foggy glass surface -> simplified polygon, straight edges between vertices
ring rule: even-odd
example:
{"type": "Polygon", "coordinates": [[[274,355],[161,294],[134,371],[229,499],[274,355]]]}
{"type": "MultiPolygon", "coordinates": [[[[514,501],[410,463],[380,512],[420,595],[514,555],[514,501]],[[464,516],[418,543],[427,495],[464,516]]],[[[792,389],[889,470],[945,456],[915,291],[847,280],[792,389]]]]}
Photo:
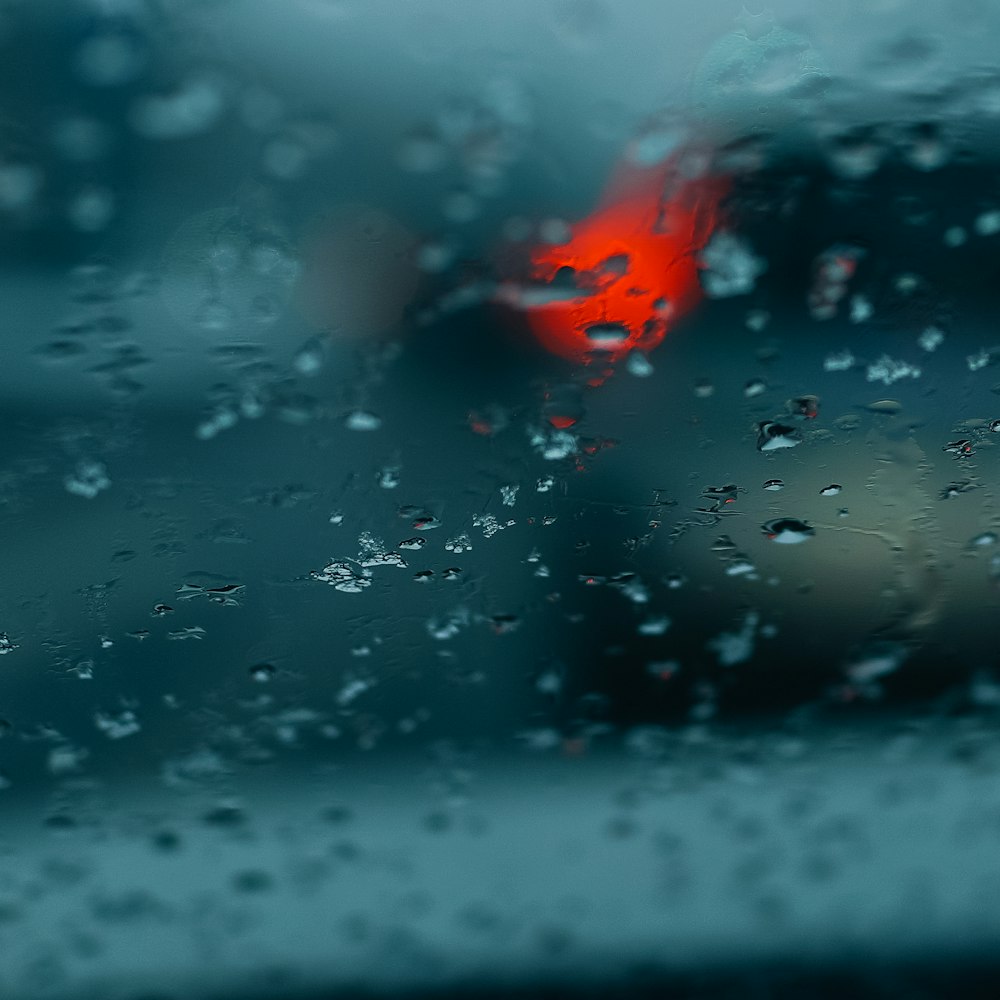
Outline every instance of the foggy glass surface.
{"type": "Polygon", "coordinates": [[[0,998],[118,1000],[423,995],[913,996],[992,995],[1000,921],[997,445],[1000,441],[1000,339],[996,331],[1000,7],[986,2],[881,0],[830,5],[571,0],[495,4],[433,0],[0,0],[0,272],[3,448],[0,452],[0,998]]]}

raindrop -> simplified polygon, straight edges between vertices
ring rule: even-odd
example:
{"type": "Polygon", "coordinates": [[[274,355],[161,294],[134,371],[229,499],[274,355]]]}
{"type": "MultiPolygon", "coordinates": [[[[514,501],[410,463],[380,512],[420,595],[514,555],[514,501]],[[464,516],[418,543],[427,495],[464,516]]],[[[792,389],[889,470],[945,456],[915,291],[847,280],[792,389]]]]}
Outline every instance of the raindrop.
{"type": "Polygon", "coordinates": [[[90,461],[81,461],[77,465],[73,473],[65,478],[64,483],[66,490],[72,494],[88,499],[92,499],[111,486],[111,481],[103,464],[90,461]]]}
{"type": "Polygon", "coordinates": [[[832,372],[849,370],[855,366],[856,360],[853,354],[850,350],[846,350],[828,355],[824,360],[823,365],[824,371],[832,372]]]}
{"type": "Polygon", "coordinates": [[[633,376],[642,378],[651,376],[654,372],[654,367],[648,359],[646,355],[639,351],[632,350],[627,357],[625,365],[627,372],[633,376]]]}
{"type": "Polygon", "coordinates": [[[320,571],[311,571],[310,575],[312,579],[325,583],[344,593],[358,593],[371,586],[372,572],[368,569],[360,566],[356,568],[346,561],[332,561],[320,571]]]}
{"type": "Polygon", "coordinates": [[[411,524],[414,530],[426,531],[435,529],[441,527],[441,522],[435,515],[428,513],[424,513],[414,518],[411,524]]]}
{"type": "Polygon", "coordinates": [[[930,326],[925,329],[920,335],[918,339],[918,345],[925,351],[930,353],[936,350],[944,341],[944,334],[938,327],[930,326]]]}
{"type": "Polygon", "coordinates": [[[97,713],[94,719],[96,727],[110,739],[115,740],[122,739],[140,732],[141,726],[134,712],[126,709],[115,715],[103,713],[97,713]]]}
{"type": "Polygon", "coordinates": [[[865,407],[870,412],[887,416],[892,416],[901,412],[903,408],[901,403],[897,400],[889,399],[885,399],[872,402],[865,407]]]}
{"type": "Polygon", "coordinates": [[[896,642],[879,640],[871,642],[859,651],[846,666],[846,672],[851,679],[860,683],[866,683],[893,672],[900,667],[908,655],[905,646],[896,642]]]}
{"type": "Polygon", "coordinates": [[[764,490],[776,492],[784,489],[784,482],[779,479],[771,479],[764,482],[762,487],[764,490]]]}
{"type": "Polygon", "coordinates": [[[805,541],[814,535],[814,529],[804,522],[793,518],[779,518],[767,522],[762,526],[762,530],[768,539],[778,544],[797,544],[805,541]]]}
{"type": "Polygon", "coordinates": [[[958,226],[952,226],[945,230],[943,237],[944,244],[950,248],[957,248],[967,243],[968,235],[964,227],[958,226]]]}
{"type": "Polygon", "coordinates": [[[445,549],[450,552],[460,554],[473,548],[468,533],[463,533],[455,537],[447,540],[445,544],[445,549]]]}
{"type": "Polygon", "coordinates": [[[767,262],[753,253],[748,243],[731,233],[717,232],[701,253],[699,261],[703,269],[700,273],[701,281],[706,294],[713,299],[747,294],[754,289],[758,276],[767,270],[767,262]]]}
{"type": "Polygon", "coordinates": [[[960,439],[944,445],[942,450],[947,453],[954,454],[960,457],[968,457],[975,453],[971,442],[967,439],[960,439]]]}
{"type": "Polygon", "coordinates": [[[787,401],[786,406],[789,414],[799,419],[814,419],[818,416],[820,405],[820,401],[818,397],[814,395],[805,395],[787,401]]]}
{"type": "Polygon", "coordinates": [[[322,370],[325,360],[324,342],[319,338],[312,338],[299,349],[294,358],[294,366],[299,373],[305,376],[315,376],[322,370]]]}
{"type": "Polygon", "coordinates": [[[1000,233],[1000,211],[992,210],[980,214],[974,221],[974,228],[977,234],[981,236],[991,236],[1000,233]]]}
{"type": "Polygon", "coordinates": [[[801,437],[795,428],[772,421],[766,421],[758,424],[757,450],[763,452],[794,447],[801,443],[801,437]]]}
{"type": "Polygon", "coordinates": [[[887,386],[904,378],[919,378],[922,374],[921,369],[905,361],[894,359],[884,353],[879,359],[868,366],[866,372],[866,379],[870,382],[880,381],[887,386]]]}
{"type": "Polygon", "coordinates": [[[599,323],[588,326],[584,331],[591,345],[598,350],[613,350],[629,338],[630,334],[628,327],[621,323],[599,323]]]}
{"type": "Polygon", "coordinates": [[[717,553],[729,554],[735,551],[736,546],[734,541],[727,535],[719,535],[711,545],[711,551],[717,553]]]}
{"type": "Polygon", "coordinates": [[[345,427],[350,430],[357,431],[374,431],[379,429],[382,424],[381,418],[370,412],[361,410],[357,410],[348,414],[344,419],[345,427]]]}
{"type": "Polygon", "coordinates": [[[997,544],[998,538],[997,534],[991,531],[987,531],[974,536],[969,543],[969,547],[982,547],[991,546],[997,544]]]}
{"type": "Polygon", "coordinates": [[[639,623],[637,630],[640,635],[647,636],[657,636],[665,634],[671,625],[671,620],[667,616],[661,615],[648,618],[639,623]]]}
{"type": "Polygon", "coordinates": [[[841,492],[842,488],[839,484],[832,484],[825,487],[820,490],[820,495],[826,497],[835,496],[841,492]]]}
{"type": "Polygon", "coordinates": [[[380,488],[385,489],[396,489],[400,484],[400,475],[401,469],[397,466],[387,466],[379,470],[376,476],[376,481],[380,488]]]}

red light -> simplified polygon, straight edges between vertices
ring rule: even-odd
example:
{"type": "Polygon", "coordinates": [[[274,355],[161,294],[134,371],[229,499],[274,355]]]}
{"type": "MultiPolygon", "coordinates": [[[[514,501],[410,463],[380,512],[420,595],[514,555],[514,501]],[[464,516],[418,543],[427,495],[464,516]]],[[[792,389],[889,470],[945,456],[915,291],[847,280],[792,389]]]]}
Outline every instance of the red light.
{"type": "Polygon", "coordinates": [[[571,284],[569,295],[526,308],[527,321],[534,334],[549,351],[574,360],[585,360],[597,354],[603,361],[615,361],[634,349],[649,351],[661,342],[672,322],[695,306],[701,298],[696,257],[712,233],[720,200],[729,186],[724,177],[703,178],[672,185],[674,190],[668,199],[663,193],[672,173],[669,165],[656,168],[625,167],[609,188],[613,192],[595,212],[571,227],[571,239],[562,245],[536,245],[529,255],[533,282],[571,284]]]}

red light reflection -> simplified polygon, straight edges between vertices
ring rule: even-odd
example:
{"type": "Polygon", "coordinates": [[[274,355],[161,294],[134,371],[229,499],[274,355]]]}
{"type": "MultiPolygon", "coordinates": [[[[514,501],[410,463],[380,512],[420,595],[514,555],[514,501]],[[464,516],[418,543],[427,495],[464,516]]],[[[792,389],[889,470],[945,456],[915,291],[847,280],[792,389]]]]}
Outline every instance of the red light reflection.
{"type": "Polygon", "coordinates": [[[654,168],[627,166],[619,170],[601,204],[591,215],[572,226],[569,242],[558,245],[536,245],[530,252],[531,280],[537,285],[550,286],[556,294],[525,309],[528,324],[542,345],[552,352],[572,360],[586,360],[596,355],[603,361],[614,361],[635,349],[649,351],[660,343],[673,322],[696,305],[701,297],[696,258],[716,224],[719,203],[729,187],[723,176],[676,182],[671,163],[654,168]],[[663,195],[669,181],[671,193],[663,195]]]}

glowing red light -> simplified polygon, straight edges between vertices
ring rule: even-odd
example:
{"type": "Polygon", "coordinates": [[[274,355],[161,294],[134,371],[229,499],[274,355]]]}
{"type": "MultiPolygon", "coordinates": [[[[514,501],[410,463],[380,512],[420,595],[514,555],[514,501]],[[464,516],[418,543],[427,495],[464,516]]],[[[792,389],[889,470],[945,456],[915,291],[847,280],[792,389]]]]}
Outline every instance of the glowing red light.
{"type": "Polygon", "coordinates": [[[564,244],[535,246],[530,255],[532,281],[565,289],[566,293],[525,309],[530,328],[546,349],[576,361],[598,355],[605,361],[615,361],[635,348],[647,352],[661,342],[672,322],[695,306],[701,298],[696,256],[705,245],[715,225],[719,202],[729,186],[723,177],[703,178],[673,184],[669,199],[663,193],[671,174],[670,167],[644,168],[630,166],[620,171],[601,207],[571,227],[571,238],[564,244]]]}

